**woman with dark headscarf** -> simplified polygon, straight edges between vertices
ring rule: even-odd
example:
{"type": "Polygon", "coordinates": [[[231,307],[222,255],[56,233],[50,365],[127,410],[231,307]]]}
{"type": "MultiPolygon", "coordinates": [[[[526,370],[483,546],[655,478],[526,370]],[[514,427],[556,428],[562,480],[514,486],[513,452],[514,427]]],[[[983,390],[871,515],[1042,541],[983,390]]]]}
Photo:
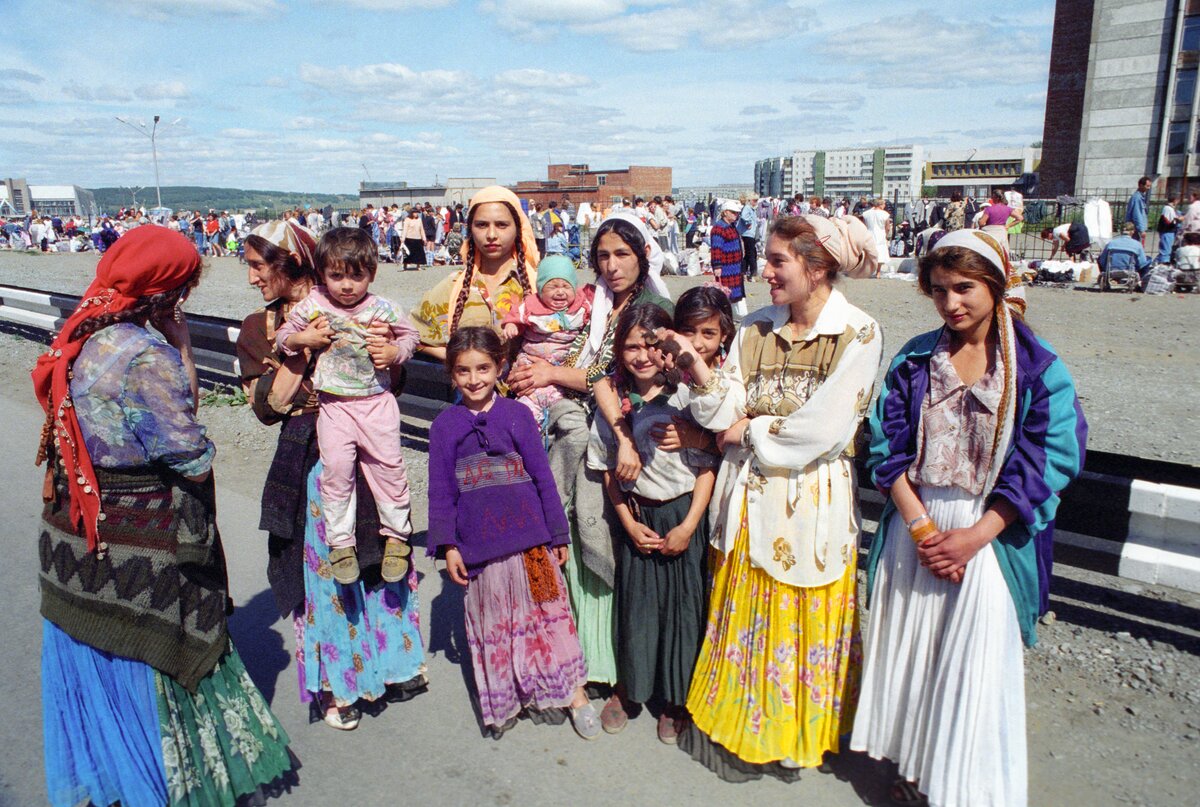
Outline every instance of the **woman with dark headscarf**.
{"type": "MultiPolygon", "coordinates": [[[[353,730],[361,719],[357,701],[375,701],[386,696],[405,698],[426,687],[424,651],[419,629],[419,606],[415,568],[399,583],[386,583],[381,580],[382,543],[376,503],[360,472],[356,472],[356,533],[359,561],[365,572],[357,583],[342,586],[333,580],[324,535],[326,526],[318,482],[322,470],[317,442],[317,399],[310,377],[316,363],[302,352],[289,358],[276,353],[275,335],[296,303],[304,299],[318,279],[313,263],[316,240],[312,232],[292,221],[268,221],[246,238],[245,253],[250,283],[260,291],[268,305],[244,319],[237,346],[243,384],[255,415],[266,425],[281,424],[279,440],[263,491],[260,528],[268,533],[268,577],[280,616],[293,621],[301,703],[314,703],[327,725],[340,730],[353,730]]],[[[367,340],[369,353],[386,343],[386,325],[367,340]]],[[[322,317],[310,326],[319,330],[328,325],[322,317]]]]}
{"type": "Polygon", "coordinates": [[[95,281],[33,372],[35,393],[48,414],[38,458],[48,462],[39,550],[44,623],[42,669],[45,758],[49,801],[57,807],[88,801],[96,805],[231,804],[292,769],[287,737],[250,679],[228,635],[226,618],[231,606],[223,550],[217,528],[211,464],[215,450],[195,416],[197,381],[182,303],[199,278],[202,263],[192,243],[162,227],[143,226],[122,237],[101,259],[95,281]],[[167,338],[165,344],[146,329],[150,322],[167,338]]]}

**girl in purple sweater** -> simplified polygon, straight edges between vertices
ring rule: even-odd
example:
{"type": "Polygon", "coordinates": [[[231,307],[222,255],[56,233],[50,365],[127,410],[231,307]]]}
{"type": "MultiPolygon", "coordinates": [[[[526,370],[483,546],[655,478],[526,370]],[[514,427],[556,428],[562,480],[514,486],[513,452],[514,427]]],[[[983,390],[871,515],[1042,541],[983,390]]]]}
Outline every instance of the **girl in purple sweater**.
{"type": "Polygon", "coordinates": [[[464,602],[465,624],[484,725],[498,734],[511,727],[521,711],[569,707],[574,729],[585,739],[594,739],[601,731],[599,717],[582,687],[588,677],[560,567],[567,560],[568,526],[538,428],[528,408],[494,392],[505,354],[501,341],[491,328],[459,327],[447,344],[446,365],[462,402],[441,413],[430,427],[428,554],[444,557],[449,578],[467,589],[464,602]]]}

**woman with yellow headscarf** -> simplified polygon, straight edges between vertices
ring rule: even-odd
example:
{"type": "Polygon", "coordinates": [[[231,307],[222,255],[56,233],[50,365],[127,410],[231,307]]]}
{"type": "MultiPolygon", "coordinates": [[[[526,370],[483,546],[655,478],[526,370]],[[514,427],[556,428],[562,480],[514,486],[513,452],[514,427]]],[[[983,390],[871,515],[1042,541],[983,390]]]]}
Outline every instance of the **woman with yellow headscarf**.
{"type": "Polygon", "coordinates": [[[463,270],[447,277],[427,293],[412,314],[421,342],[419,350],[435,358],[444,359],[446,343],[453,332],[464,326],[489,326],[498,332],[505,314],[520,303],[526,294],[532,294],[536,286],[536,269],[540,256],[531,226],[515,194],[501,186],[490,186],[479,191],[471,200],[467,218],[468,237],[462,246],[463,270]]]}

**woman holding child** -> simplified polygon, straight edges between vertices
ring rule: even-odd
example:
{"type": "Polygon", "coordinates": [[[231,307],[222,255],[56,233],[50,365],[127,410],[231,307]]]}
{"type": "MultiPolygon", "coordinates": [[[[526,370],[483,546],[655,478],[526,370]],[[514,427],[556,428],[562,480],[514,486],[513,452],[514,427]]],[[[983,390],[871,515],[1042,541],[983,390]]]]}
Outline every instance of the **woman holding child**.
{"type": "MultiPolygon", "coordinates": [[[[280,615],[293,620],[302,702],[316,702],[326,723],[341,730],[355,729],[361,716],[354,704],[361,699],[372,701],[386,696],[405,698],[425,686],[423,646],[419,631],[417,577],[411,567],[399,582],[385,583],[380,576],[384,547],[376,503],[360,472],[356,474],[353,522],[362,579],[351,585],[336,583],[325,540],[326,524],[318,483],[323,469],[317,439],[318,398],[312,382],[315,361],[309,350],[289,357],[276,349],[276,336],[295,307],[322,281],[313,262],[318,243],[312,232],[292,221],[272,221],[255,229],[244,244],[250,284],[259,290],[268,305],[244,319],[237,346],[243,384],[255,415],[266,425],[282,423],[279,441],[264,488],[260,528],[268,533],[268,576],[280,615]]],[[[383,325],[367,350],[383,352],[383,325]]],[[[328,322],[321,317],[311,325],[312,332],[328,334],[328,322]]]]}
{"type": "Polygon", "coordinates": [[[769,285],[772,305],[750,314],[739,327],[724,366],[714,370],[701,360],[689,338],[675,334],[683,354],[692,354],[690,410],[701,426],[716,432],[724,451],[710,513],[715,564],[707,629],[686,704],[697,730],[680,739],[694,754],[727,778],[754,776],[768,762],[791,768],[816,766],[850,728],[858,689],[860,646],[855,592],[859,527],[853,459],[855,435],[870,400],[883,340],[877,322],[852,305],[833,285],[838,273],[869,277],[878,262],[870,235],[858,220],[800,216],[777,219],[770,230],[763,278],[769,285]]]}

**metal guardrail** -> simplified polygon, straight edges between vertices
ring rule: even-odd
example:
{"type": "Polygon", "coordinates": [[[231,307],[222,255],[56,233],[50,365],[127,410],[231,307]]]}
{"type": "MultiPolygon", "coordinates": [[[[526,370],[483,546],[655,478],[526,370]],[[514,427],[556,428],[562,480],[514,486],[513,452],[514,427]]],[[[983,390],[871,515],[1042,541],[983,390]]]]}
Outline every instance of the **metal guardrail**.
{"type": "MultiPolygon", "coordinates": [[[[1089,450],[1083,474],[1063,495],[1058,513],[1055,547],[1059,562],[1146,582],[1167,584],[1193,591],[1200,591],[1200,467],[1089,450]]],[[[0,329],[47,343],[79,302],[77,296],[11,286],[0,286],[0,329]]],[[[235,346],[241,323],[231,319],[188,314],[198,374],[208,383],[238,384],[235,346]]],[[[428,422],[452,402],[451,390],[442,365],[417,356],[405,365],[407,376],[400,407],[406,416],[428,422]]],[[[885,499],[868,484],[858,490],[865,523],[864,543],[873,536],[885,499]]],[[[859,479],[869,479],[860,461],[859,479]]]]}

